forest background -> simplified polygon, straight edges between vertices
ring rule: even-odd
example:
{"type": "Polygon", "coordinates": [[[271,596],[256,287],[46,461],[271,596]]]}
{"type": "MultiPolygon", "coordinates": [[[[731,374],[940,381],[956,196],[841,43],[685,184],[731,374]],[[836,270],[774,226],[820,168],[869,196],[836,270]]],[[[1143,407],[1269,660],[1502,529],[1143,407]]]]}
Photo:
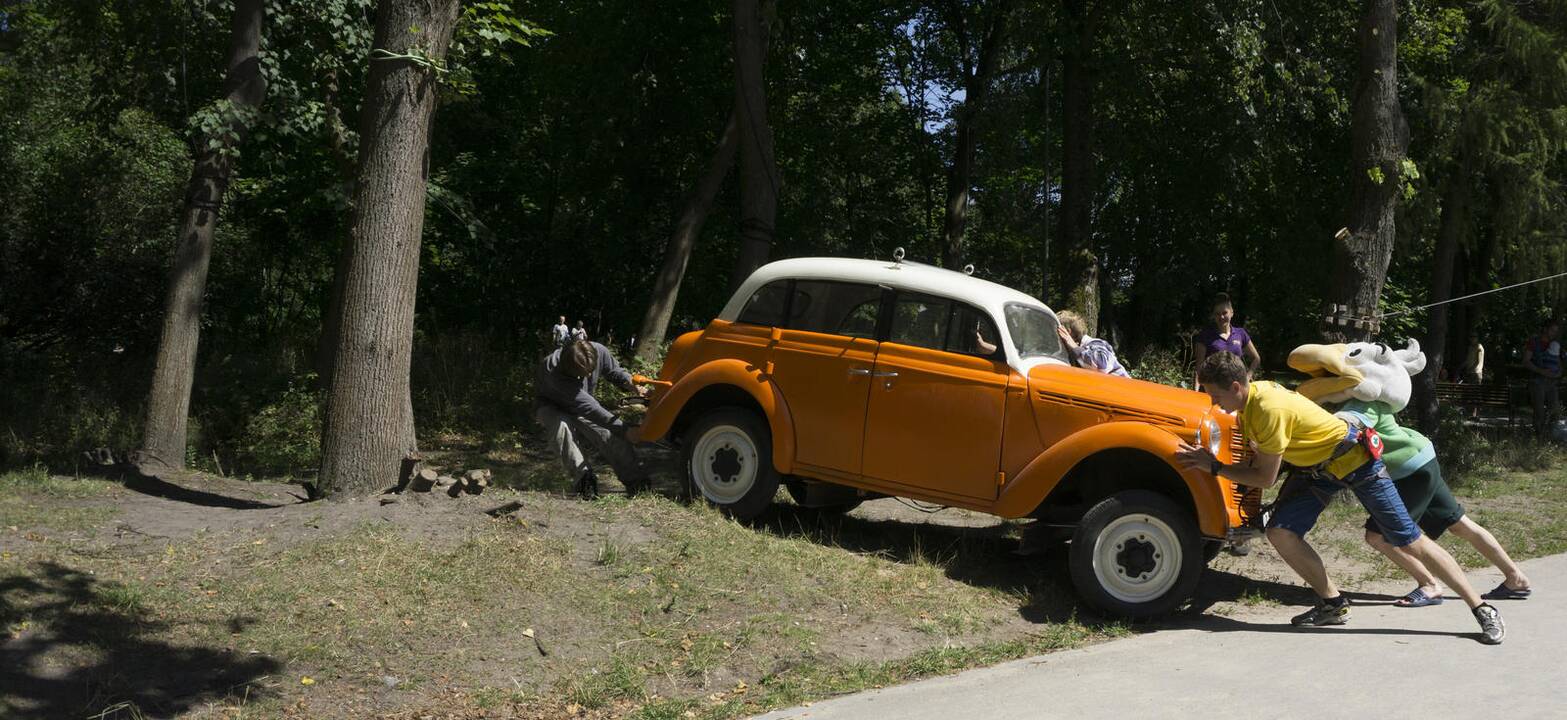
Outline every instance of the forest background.
{"type": "MultiPolygon", "coordinates": [[[[1471,330],[1490,350],[1488,364],[1501,378],[1541,320],[1566,307],[1567,281],[1544,282],[1427,312],[1415,306],[1562,272],[1567,267],[1567,1],[1414,1],[1396,4],[1396,120],[1408,146],[1385,167],[1359,158],[1352,131],[1356,92],[1374,72],[1357,57],[1379,1],[1108,2],[1011,0],[771,2],[465,2],[440,71],[422,212],[410,383],[414,423],[424,439],[459,434],[493,445],[527,442],[532,370],[557,315],[583,320],[595,340],[648,339],[649,307],[673,299],[667,336],[705,324],[728,298],[744,242],[765,231],[767,258],[813,255],[889,258],[894,248],[1038,295],[1053,307],[1083,307],[1143,377],[1175,383],[1189,377],[1187,347],[1217,291],[1229,292],[1271,370],[1293,346],[1321,338],[1321,317],[1343,279],[1333,234],[1352,222],[1357,182],[1390,192],[1392,255],[1379,291],[1383,341],[1432,338],[1453,364],[1471,330]],[[759,87],[737,82],[735,8],[752,9],[764,39],[759,87]],[[668,248],[684,229],[694,242],[676,297],[656,279],[668,248]],[[731,127],[747,88],[766,101],[760,132],[731,127]],[[770,223],[755,220],[756,177],[766,180],[777,209],[770,223]],[[718,173],[710,210],[700,222],[702,180],[718,173]],[[771,174],[746,158],[753,151],[777,161],[771,174]]],[[[302,474],[318,465],[335,282],[347,259],[377,8],[373,1],[0,0],[0,465],[69,464],[85,447],[140,448],[193,161],[231,162],[206,276],[182,464],[244,475],[302,474]],[[255,56],[266,94],[255,106],[224,99],[240,9],[265,7],[255,56]]],[[[645,343],[643,367],[657,361],[657,342],[645,343]]]]}

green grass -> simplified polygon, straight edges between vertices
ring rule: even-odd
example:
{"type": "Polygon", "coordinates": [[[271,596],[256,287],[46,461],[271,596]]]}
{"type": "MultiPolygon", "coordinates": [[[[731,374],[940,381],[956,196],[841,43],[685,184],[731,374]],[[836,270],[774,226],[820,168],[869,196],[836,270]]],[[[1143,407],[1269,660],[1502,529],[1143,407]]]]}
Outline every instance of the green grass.
{"type": "MultiPolygon", "coordinates": [[[[1060,580],[1004,557],[1016,528],[967,529],[784,513],[763,527],[741,525],[704,506],[686,506],[654,495],[583,503],[526,495],[520,518],[479,524],[435,541],[391,523],[378,522],[288,543],[218,530],[158,545],[149,554],[118,557],[73,553],[59,543],[24,543],[4,567],[11,576],[27,576],[49,561],[91,581],[87,603],[178,646],[232,647],[237,655],[275,658],[282,666],[278,693],[229,698],[255,717],[275,715],[302,697],[343,697],[386,691],[413,710],[458,704],[484,710],[575,707],[604,717],[726,719],[1126,635],[1127,626],[1087,622],[1074,615],[1075,599],[1060,580]],[[1043,620],[1019,625],[1021,608],[1041,609],[1043,620]],[[524,629],[532,629],[550,655],[539,654],[524,629]],[[877,639],[906,650],[876,652],[877,639]],[[392,691],[380,684],[387,675],[400,679],[392,691]],[[304,674],[317,681],[306,691],[299,684],[304,674]]],[[[1567,469],[1507,470],[1466,478],[1459,497],[1519,560],[1567,549],[1567,469]]],[[[34,518],[71,510],[114,484],[72,480],[26,471],[0,476],[0,516],[25,510],[34,518]]],[[[1359,558],[1383,577],[1398,573],[1360,541],[1363,513],[1352,499],[1330,508],[1314,537],[1325,552],[1359,558]]],[[[44,598],[11,597],[4,619],[11,632],[47,629],[52,617],[44,598]]],[[[1275,602],[1256,588],[1240,592],[1238,605],[1275,602]]],[[[1484,563],[1471,551],[1445,540],[1468,565],[1484,563]]]]}
{"type": "Polygon", "coordinates": [[[112,507],[84,505],[71,502],[99,497],[118,487],[117,483],[96,479],[74,479],[50,475],[42,465],[0,474],[0,531],[14,526],[21,530],[35,529],[55,531],[80,530],[103,522],[116,513],[112,507]]]}

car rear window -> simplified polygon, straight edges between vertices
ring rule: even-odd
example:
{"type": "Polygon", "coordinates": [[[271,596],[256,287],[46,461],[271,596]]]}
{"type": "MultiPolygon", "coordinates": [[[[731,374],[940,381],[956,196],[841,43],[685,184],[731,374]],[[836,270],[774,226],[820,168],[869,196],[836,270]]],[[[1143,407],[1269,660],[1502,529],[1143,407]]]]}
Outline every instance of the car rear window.
{"type": "Polygon", "coordinates": [[[786,326],[791,329],[856,337],[874,338],[876,334],[879,307],[883,291],[879,286],[833,281],[795,280],[794,292],[789,304],[789,317],[786,326]]]}
{"type": "Polygon", "coordinates": [[[749,300],[737,318],[737,322],[768,326],[781,326],[787,304],[790,279],[772,281],[758,289],[749,300]]]}

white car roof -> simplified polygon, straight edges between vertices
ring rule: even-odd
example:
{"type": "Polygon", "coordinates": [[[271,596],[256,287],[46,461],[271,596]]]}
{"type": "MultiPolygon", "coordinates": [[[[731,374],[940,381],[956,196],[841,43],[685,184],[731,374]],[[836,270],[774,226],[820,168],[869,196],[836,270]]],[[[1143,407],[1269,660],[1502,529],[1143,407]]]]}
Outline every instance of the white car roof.
{"type": "Polygon", "coordinates": [[[810,257],[776,261],[759,268],[739,287],[717,319],[734,322],[748,301],[760,287],[779,279],[815,279],[883,285],[897,289],[931,294],[967,303],[988,313],[999,330],[1007,363],[1026,376],[1029,367],[1041,363],[1061,364],[1061,359],[1035,356],[1025,360],[1020,357],[1005,323],[1004,306],[1015,303],[1039,309],[1055,318],[1055,313],[1038,299],[1009,287],[958,272],[917,263],[826,257],[810,257]]]}
{"type": "Polygon", "coordinates": [[[999,321],[1003,305],[1010,303],[1019,303],[1052,312],[1038,299],[1009,287],[954,271],[916,263],[825,257],[809,257],[775,261],[756,270],[737,290],[718,317],[726,321],[734,321],[757,289],[770,282],[781,279],[821,279],[889,286],[898,289],[927,293],[965,302],[990,312],[999,321]]]}

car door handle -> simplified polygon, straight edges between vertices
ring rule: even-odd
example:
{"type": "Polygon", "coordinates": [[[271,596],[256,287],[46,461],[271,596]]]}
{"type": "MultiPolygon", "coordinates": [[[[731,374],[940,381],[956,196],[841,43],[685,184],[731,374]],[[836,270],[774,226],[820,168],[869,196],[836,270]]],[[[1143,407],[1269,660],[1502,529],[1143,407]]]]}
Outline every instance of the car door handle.
{"type": "Polygon", "coordinates": [[[850,368],[847,374],[854,376],[870,376],[873,374],[871,370],[867,368],[850,368]]]}
{"type": "Polygon", "coordinates": [[[886,371],[884,372],[878,372],[872,373],[872,377],[882,377],[891,378],[898,377],[899,373],[896,371],[886,371]]]}

